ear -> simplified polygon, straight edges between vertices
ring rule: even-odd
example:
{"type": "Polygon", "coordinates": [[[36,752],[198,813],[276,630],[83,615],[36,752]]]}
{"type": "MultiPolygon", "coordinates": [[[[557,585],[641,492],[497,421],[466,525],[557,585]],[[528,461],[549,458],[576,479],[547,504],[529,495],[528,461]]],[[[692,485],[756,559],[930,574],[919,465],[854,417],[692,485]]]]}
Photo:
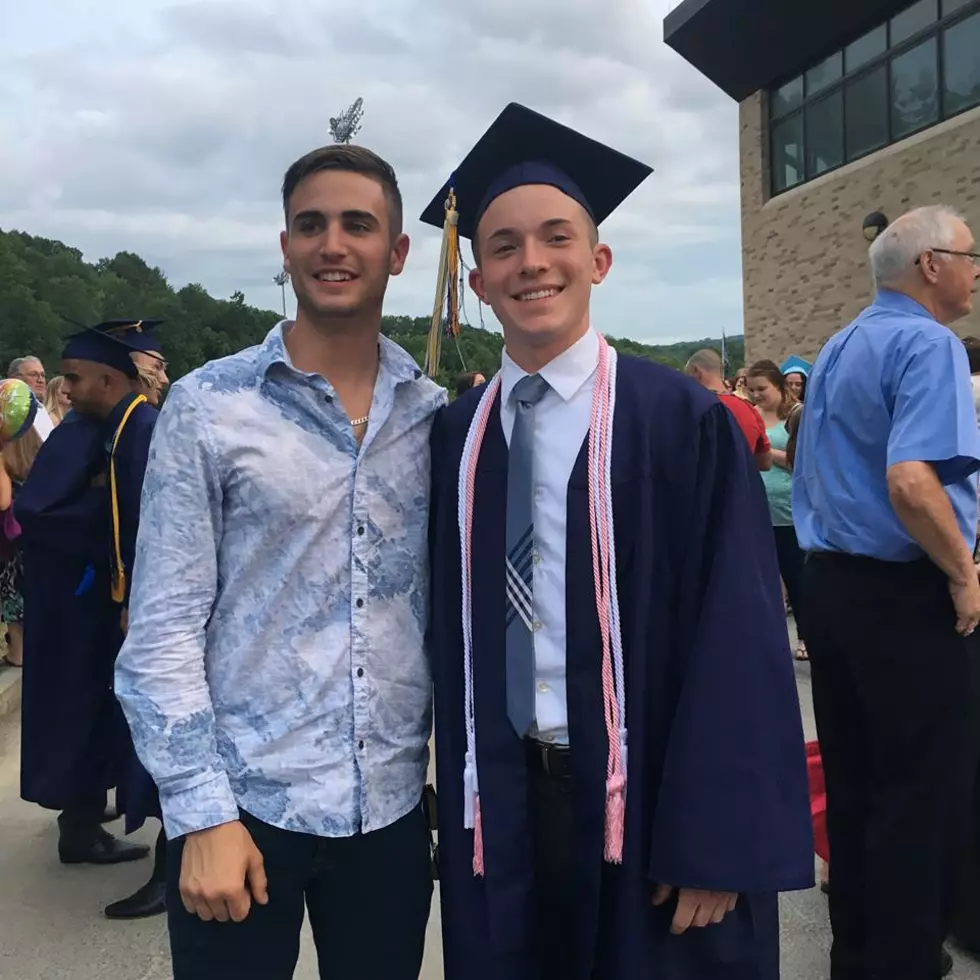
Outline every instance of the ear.
{"type": "Polygon", "coordinates": [[[410,247],[410,238],[404,233],[399,235],[392,247],[390,263],[390,274],[397,277],[403,270],[406,262],[410,247]]]}
{"type": "Polygon", "coordinates": [[[935,253],[928,251],[921,254],[919,260],[919,265],[922,274],[928,283],[933,284],[937,282],[939,274],[939,263],[941,260],[936,257],[935,253]]]}
{"type": "Polygon", "coordinates": [[[593,248],[593,266],[592,281],[593,285],[600,285],[609,273],[611,269],[613,261],[613,255],[609,246],[599,243],[593,248]]]}
{"type": "Polygon", "coordinates": [[[286,273],[291,275],[291,271],[287,249],[289,238],[288,231],[283,230],[280,234],[280,244],[283,257],[283,268],[286,273]]]}
{"type": "Polygon", "coordinates": [[[469,277],[469,283],[471,288],[482,303],[489,305],[484,285],[482,274],[478,268],[470,270],[469,277]]]}

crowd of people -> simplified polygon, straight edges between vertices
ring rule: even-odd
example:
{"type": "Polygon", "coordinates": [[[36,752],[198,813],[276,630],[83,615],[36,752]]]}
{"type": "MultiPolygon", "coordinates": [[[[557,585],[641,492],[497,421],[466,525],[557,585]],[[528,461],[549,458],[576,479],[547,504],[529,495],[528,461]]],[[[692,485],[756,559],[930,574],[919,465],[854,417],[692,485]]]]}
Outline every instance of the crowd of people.
{"type": "Polygon", "coordinates": [[[980,618],[980,588],[974,563],[980,447],[966,349],[945,326],[967,312],[980,270],[968,226],[945,208],[900,217],[871,248],[878,295],[873,306],[827,345],[814,364],[757,362],[726,384],[719,354],[701,350],[683,372],[615,352],[590,322],[591,290],[607,280],[613,257],[598,228],[651,170],[521,106],[509,106],[437,193],[422,220],[442,226],[447,199],[457,204],[451,224],[474,248],[470,286],[504,327],[500,372],[463,379],[453,402],[379,327],[387,283],[408,261],[402,198],[392,166],[364,147],[337,145],[313,151],[289,166],[283,182],[283,256],[298,308],[257,346],[199,368],[175,383],[158,413],[167,366],[151,320],[108,321],[71,336],[63,353],[63,394],[72,409],[44,434],[7,513],[21,557],[24,644],[22,797],[58,813],[62,862],[107,864],[147,857],[148,850],[109,834],[101,824],[121,813],[128,833],[152,817],[162,821],[150,881],[105,912],[116,919],[167,913],[174,980],[291,978],[308,915],[324,976],[417,980],[434,882],[440,880],[447,980],[775,980],[779,975],[778,894],[814,885],[814,833],[802,721],[786,619],[788,600],[810,659],[827,797],[833,980],[932,980],[946,971],[951,867],[968,782],[967,645],[980,618]],[[435,818],[426,778],[434,706],[438,789],[435,818]],[[752,623],[752,641],[732,650],[732,623],[752,623]]]}

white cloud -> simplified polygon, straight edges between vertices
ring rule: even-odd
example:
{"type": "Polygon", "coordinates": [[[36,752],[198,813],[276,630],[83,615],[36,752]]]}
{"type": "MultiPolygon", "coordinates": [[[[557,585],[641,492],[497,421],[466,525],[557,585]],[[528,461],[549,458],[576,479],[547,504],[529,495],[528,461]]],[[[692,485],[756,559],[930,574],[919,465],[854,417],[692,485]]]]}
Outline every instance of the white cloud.
{"type": "MultiPolygon", "coordinates": [[[[279,190],[283,171],[294,158],[329,139],[328,119],[359,95],[365,99],[364,127],[358,139],[390,160],[400,175],[413,248],[407,273],[391,283],[389,312],[429,315],[439,234],[413,220],[459,160],[508,101],[520,101],[651,163],[656,172],[602,228],[616,255],[615,271],[596,297],[596,319],[611,333],[646,339],[679,339],[741,330],[736,107],[662,44],[662,10],[645,0],[466,0],[430,0],[424,5],[404,0],[224,0],[103,2],[87,17],[69,0],[52,0],[23,15],[0,40],[0,226],[60,238],[94,259],[123,250],[138,252],[168,273],[175,285],[197,280],[218,296],[242,288],[249,301],[275,310],[281,301],[272,277],[278,268],[279,190]]],[[[477,304],[472,296],[467,308],[475,320],[477,304]]]]}

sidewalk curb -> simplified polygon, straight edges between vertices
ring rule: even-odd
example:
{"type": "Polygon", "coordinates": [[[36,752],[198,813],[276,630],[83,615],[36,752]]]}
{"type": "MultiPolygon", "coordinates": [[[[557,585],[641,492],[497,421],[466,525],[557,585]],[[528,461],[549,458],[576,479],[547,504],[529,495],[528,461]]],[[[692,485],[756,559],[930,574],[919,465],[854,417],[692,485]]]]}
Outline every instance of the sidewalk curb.
{"type": "Polygon", "coordinates": [[[15,712],[20,708],[22,680],[22,669],[3,667],[0,671],[0,718],[15,712]]]}

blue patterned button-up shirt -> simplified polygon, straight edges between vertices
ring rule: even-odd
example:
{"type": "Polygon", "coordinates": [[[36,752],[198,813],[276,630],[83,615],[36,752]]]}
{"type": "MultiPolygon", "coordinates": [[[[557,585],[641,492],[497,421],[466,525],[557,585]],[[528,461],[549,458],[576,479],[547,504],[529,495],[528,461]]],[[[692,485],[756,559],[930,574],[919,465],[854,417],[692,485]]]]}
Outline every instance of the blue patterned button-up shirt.
{"type": "Polygon", "coordinates": [[[424,785],[431,720],[430,672],[423,643],[428,594],[429,427],[446,393],[422,375],[408,354],[384,337],[368,427],[361,448],[329,382],[292,367],[279,324],[261,346],[209,364],[174,384],[158,420],[146,475],[126,641],[117,661],[116,691],[133,733],[137,754],[159,787],[166,832],[171,838],[238,819],[239,808],[274,826],[330,838],[384,828],[417,806],[424,785]]]}

